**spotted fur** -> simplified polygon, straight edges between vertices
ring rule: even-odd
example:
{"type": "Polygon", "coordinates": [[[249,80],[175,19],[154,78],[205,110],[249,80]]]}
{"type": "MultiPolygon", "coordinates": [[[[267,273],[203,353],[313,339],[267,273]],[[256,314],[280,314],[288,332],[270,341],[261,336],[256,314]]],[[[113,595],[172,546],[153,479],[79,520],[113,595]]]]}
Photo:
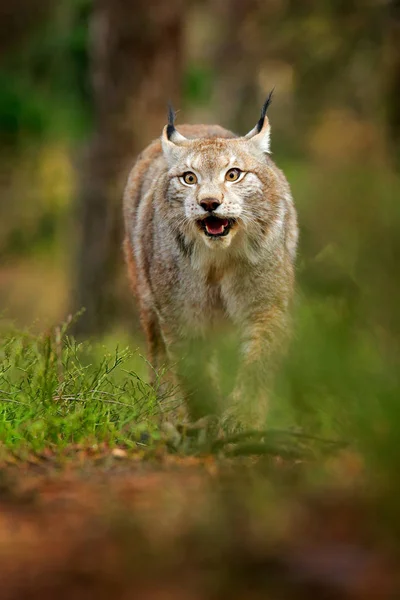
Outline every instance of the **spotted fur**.
{"type": "Polygon", "coordinates": [[[129,177],[124,196],[125,241],[124,246],[130,280],[139,305],[142,323],[147,338],[150,362],[157,368],[166,362],[174,364],[187,397],[191,416],[198,417],[206,410],[200,396],[209,396],[212,385],[206,384],[207,361],[213,360],[213,342],[218,332],[237,331],[241,346],[241,362],[234,376],[237,385],[231,397],[247,402],[243,395],[251,393],[253,398],[260,399],[268,385],[271,361],[287,332],[289,307],[294,285],[294,265],[298,233],[296,215],[289,186],[284,176],[269,156],[269,121],[264,112],[260,131],[259,124],[245,137],[239,137],[218,126],[182,126],[176,131],[171,117],[160,139],[149,145],[139,157],[129,177]],[[235,224],[226,236],[215,238],[205,235],[198,222],[206,215],[200,202],[210,198],[217,199],[220,204],[213,214],[231,220],[235,224]],[[225,181],[224,175],[231,168],[238,168],[246,174],[239,182],[225,181]],[[189,186],[182,183],[181,176],[188,171],[194,172],[198,179],[197,185],[189,186]]]}

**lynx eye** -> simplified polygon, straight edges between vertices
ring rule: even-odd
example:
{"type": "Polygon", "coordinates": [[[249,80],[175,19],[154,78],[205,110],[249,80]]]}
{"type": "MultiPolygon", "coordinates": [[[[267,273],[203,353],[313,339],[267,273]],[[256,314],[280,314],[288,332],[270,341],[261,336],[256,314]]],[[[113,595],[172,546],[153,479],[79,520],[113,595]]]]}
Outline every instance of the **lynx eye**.
{"type": "Polygon", "coordinates": [[[188,172],[190,171],[186,172],[185,172],[181,178],[185,184],[186,183],[188,185],[194,185],[198,182],[197,177],[193,172],[188,172]]]}
{"type": "Polygon", "coordinates": [[[238,180],[241,176],[243,172],[239,169],[237,168],[233,168],[229,170],[228,170],[225,176],[225,180],[233,182],[238,180]]]}

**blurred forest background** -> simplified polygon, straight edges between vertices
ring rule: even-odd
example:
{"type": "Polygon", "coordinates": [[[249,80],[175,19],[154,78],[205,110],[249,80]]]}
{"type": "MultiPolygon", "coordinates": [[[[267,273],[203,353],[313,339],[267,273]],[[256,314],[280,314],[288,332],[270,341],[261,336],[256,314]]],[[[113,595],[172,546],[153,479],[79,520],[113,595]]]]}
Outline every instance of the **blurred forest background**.
{"type": "Polygon", "coordinates": [[[274,157],[291,182],[300,217],[301,242],[299,266],[301,283],[313,293],[331,294],[358,303],[357,289],[370,299],[381,320],[393,330],[400,328],[398,297],[399,201],[396,171],[400,161],[400,10],[398,1],[380,0],[217,0],[213,1],[153,0],[17,0],[1,7],[0,120],[1,125],[0,306],[4,316],[24,325],[36,321],[40,328],[64,318],[69,310],[88,309],[78,327],[85,333],[96,334],[134,321],[121,255],[121,196],[126,177],[137,153],[157,135],[166,121],[166,103],[170,97],[179,111],[178,122],[217,122],[243,135],[253,126],[266,93],[275,86],[275,99],[270,111],[274,157]]]}
{"type": "MultiPolygon", "coordinates": [[[[28,471],[18,469],[22,496],[9,489],[0,464],[2,586],[6,598],[27,597],[84,597],[96,588],[98,597],[121,597],[126,569],[155,586],[146,598],[177,597],[184,598],[186,586],[194,586],[193,598],[205,598],[197,588],[202,576],[206,590],[216,582],[230,590],[211,597],[261,598],[258,588],[276,590],[275,598],[342,598],[360,600],[393,597],[380,557],[398,557],[389,562],[397,589],[400,551],[399,477],[400,455],[400,0],[19,0],[0,5],[0,377],[0,451],[21,446],[28,471]],[[203,470],[211,476],[201,486],[185,470],[179,475],[172,452],[170,464],[154,451],[152,470],[136,469],[136,460],[118,468],[126,489],[109,476],[118,474],[111,455],[119,462],[128,448],[145,458],[138,434],[148,431],[157,394],[139,378],[147,366],[134,350],[142,339],[122,256],[122,191],[136,155],[163,130],[169,98],[178,110],[177,123],[215,122],[243,135],[254,126],[267,93],[276,88],[269,112],[273,157],[289,179],[299,214],[300,233],[293,343],[274,387],[265,440],[266,464],[252,458],[260,452],[250,448],[250,462],[231,462],[218,474],[206,455],[203,470]],[[86,310],[75,323],[75,334],[100,344],[82,344],[81,356],[55,326],[84,306],[86,310]],[[104,468],[105,483],[95,492],[86,487],[85,454],[98,472],[104,468]],[[297,499],[304,483],[313,494],[322,482],[323,500],[302,509],[297,499]],[[59,472],[52,451],[66,468],[66,484],[53,486],[45,473],[59,472]],[[80,471],[74,493],[67,457],[74,456],[80,471]],[[29,489],[29,474],[38,478],[44,503],[29,489]],[[34,336],[15,335],[14,326],[33,329],[34,336]],[[120,493],[123,521],[111,508],[120,493]],[[30,451],[43,450],[44,472],[30,451]],[[12,575],[11,595],[7,595],[7,568],[12,575]],[[96,521],[101,506],[110,521],[96,521]],[[293,594],[276,591],[292,583],[293,594]],[[36,562],[44,572],[35,582],[36,562]],[[57,450],[67,447],[65,463],[57,450]],[[88,526],[77,516],[88,512],[88,526]],[[106,454],[103,464],[93,452],[106,454]]],[[[204,472],[194,459],[194,472],[204,472]]]]}
{"type": "Polygon", "coordinates": [[[324,402],[341,397],[344,404],[356,388],[360,403],[374,401],[376,391],[391,399],[398,397],[400,214],[400,3],[396,0],[168,0],[15,0],[0,7],[1,53],[0,72],[1,174],[0,239],[0,310],[4,319],[42,330],[84,306],[87,312],[76,322],[77,333],[96,336],[125,331],[137,335],[139,328],[125,274],[122,255],[121,196],[127,176],[137,153],[160,133],[166,119],[166,105],[170,97],[179,113],[177,122],[216,122],[243,135],[254,126],[267,91],[276,88],[270,112],[273,157],[290,180],[299,214],[301,237],[298,265],[298,328],[289,375],[282,384],[284,395],[295,395],[299,406],[324,394],[324,402]]]}

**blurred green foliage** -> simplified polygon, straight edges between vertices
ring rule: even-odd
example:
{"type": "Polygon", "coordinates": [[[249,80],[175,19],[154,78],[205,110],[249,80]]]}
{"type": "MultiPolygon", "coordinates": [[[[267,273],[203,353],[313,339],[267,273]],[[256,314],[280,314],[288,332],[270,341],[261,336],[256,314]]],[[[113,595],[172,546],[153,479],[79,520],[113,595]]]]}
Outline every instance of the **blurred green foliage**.
{"type": "Polygon", "coordinates": [[[88,68],[88,20],[91,8],[91,0],[74,0],[70,2],[61,2],[50,8],[48,18],[32,31],[26,33],[22,42],[17,48],[13,48],[3,58],[0,68],[0,126],[2,133],[2,144],[10,148],[23,145],[47,136],[77,136],[87,133],[91,120],[91,97],[88,68]]]}
{"type": "Polygon", "coordinates": [[[184,73],[183,90],[183,95],[184,101],[188,104],[203,104],[207,103],[212,93],[213,85],[215,84],[216,74],[210,66],[199,64],[196,61],[188,65],[184,73]]]}

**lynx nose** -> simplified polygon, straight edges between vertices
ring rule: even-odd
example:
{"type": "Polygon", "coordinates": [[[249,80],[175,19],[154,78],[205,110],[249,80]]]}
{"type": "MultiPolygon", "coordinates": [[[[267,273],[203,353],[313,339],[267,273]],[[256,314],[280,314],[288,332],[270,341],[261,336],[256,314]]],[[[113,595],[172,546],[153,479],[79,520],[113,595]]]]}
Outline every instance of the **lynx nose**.
{"type": "Polygon", "coordinates": [[[206,211],[211,212],[212,212],[217,209],[220,204],[221,204],[217,199],[213,198],[206,198],[200,202],[201,207],[206,211]]]}

